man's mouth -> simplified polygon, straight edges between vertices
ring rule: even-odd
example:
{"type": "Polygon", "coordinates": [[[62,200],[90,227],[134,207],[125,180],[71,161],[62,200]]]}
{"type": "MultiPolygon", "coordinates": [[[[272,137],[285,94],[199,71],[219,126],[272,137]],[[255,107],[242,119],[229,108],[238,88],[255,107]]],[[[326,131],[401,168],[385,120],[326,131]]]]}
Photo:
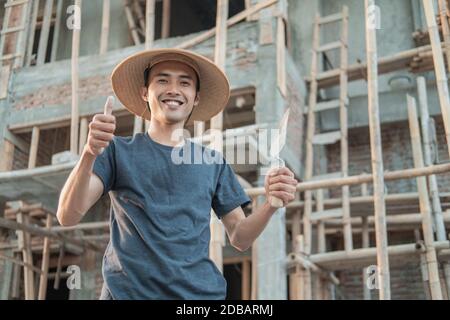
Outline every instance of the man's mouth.
{"type": "Polygon", "coordinates": [[[164,100],[160,100],[169,107],[172,108],[181,106],[185,103],[184,102],[178,99],[162,99],[164,100]]]}

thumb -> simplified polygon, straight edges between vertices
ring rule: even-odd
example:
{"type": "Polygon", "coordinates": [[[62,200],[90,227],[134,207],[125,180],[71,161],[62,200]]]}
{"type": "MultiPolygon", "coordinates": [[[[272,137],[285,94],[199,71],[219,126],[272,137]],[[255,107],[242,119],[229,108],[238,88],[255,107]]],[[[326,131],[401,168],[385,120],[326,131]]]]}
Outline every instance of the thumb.
{"type": "Polygon", "coordinates": [[[113,96],[108,96],[107,100],[104,107],[104,114],[106,115],[110,115],[112,114],[112,110],[115,100],[113,96]]]}

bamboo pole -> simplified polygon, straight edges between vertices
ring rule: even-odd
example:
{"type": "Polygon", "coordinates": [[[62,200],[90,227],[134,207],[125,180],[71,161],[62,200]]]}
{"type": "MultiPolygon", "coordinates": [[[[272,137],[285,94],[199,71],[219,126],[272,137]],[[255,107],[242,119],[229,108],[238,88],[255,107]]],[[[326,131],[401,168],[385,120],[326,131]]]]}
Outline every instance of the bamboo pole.
{"type": "Polygon", "coordinates": [[[277,30],[276,53],[277,77],[277,82],[278,88],[283,97],[287,98],[286,68],[286,38],[285,36],[286,32],[286,28],[285,23],[282,16],[277,17],[277,30]]]}
{"type": "MultiPolygon", "coordinates": [[[[311,68],[310,72],[312,81],[310,86],[308,110],[308,116],[307,127],[305,169],[304,177],[305,181],[312,179],[313,173],[314,150],[312,141],[314,136],[315,128],[315,110],[317,95],[317,83],[316,79],[318,64],[318,55],[317,51],[320,42],[319,25],[319,15],[316,14],[313,33],[313,46],[311,68]]],[[[305,204],[303,218],[303,239],[306,255],[311,253],[312,232],[310,219],[312,211],[312,191],[306,191],[304,196],[305,200],[305,204]]],[[[304,288],[305,295],[304,299],[311,300],[311,274],[309,270],[302,270],[303,275],[302,278],[305,282],[300,285],[304,288]]]]}
{"type": "Polygon", "coordinates": [[[37,60],[37,65],[41,65],[45,63],[46,56],[48,44],[48,40],[52,15],[53,1],[54,0],[46,0],[45,4],[43,20],[42,29],[41,27],[40,36],[38,49],[37,60]]]}
{"type": "Polygon", "coordinates": [[[26,66],[30,66],[31,64],[32,59],[33,55],[33,49],[35,34],[37,18],[39,6],[39,1],[41,0],[34,0],[33,2],[32,13],[29,30],[28,40],[27,47],[27,53],[26,66]]]}
{"type": "MultiPolygon", "coordinates": [[[[33,264],[32,254],[30,248],[30,234],[21,230],[17,230],[19,248],[22,252],[22,257],[24,264],[24,273],[25,295],[25,300],[34,300],[35,296],[34,283],[34,276],[33,269],[27,266],[32,266],[33,264]]],[[[28,224],[28,216],[20,212],[16,215],[17,223],[22,224],[28,224]]]]}
{"type": "MultiPolygon", "coordinates": [[[[432,147],[431,143],[432,137],[430,137],[430,129],[429,125],[432,120],[429,115],[428,108],[426,86],[425,79],[422,77],[418,77],[417,81],[419,101],[421,116],[421,125],[423,138],[424,158],[424,162],[427,166],[433,163],[431,155],[431,151],[432,147]]],[[[440,201],[437,179],[435,175],[429,175],[428,180],[432,203],[432,208],[433,216],[436,228],[436,234],[437,240],[442,241],[447,240],[447,237],[443,218],[441,202],[440,201]]],[[[447,260],[442,262],[442,267],[444,271],[445,285],[446,292],[450,294],[450,264],[447,260]]],[[[446,56],[450,58],[450,55],[446,56]]]]}
{"type": "MultiPolygon", "coordinates": [[[[217,0],[216,32],[215,51],[215,56],[214,60],[217,66],[224,71],[225,70],[227,35],[228,0],[217,0]]],[[[225,233],[222,224],[216,216],[211,212],[212,219],[211,220],[211,232],[212,236],[209,253],[211,258],[219,269],[219,270],[223,271],[222,252],[222,248],[225,244],[225,233]]],[[[221,112],[212,118],[210,128],[216,132],[222,132],[223,128],[223,113],[221,112]]],[[[219,139],[215,138],[213,142],[212,148],[221,152],[223,149],[223,139],[219,139]]]]}
{"type": "Polygon", "coordinates": [[[445,0],[439,0],[438,3],[440,19],[442,30],[443,38],[445,46],[445,52],[447,64],[447,69],[450,73],[450,30],[449,23],[447,15],[447,1],[445,0]]]}
{"type": "Polygon", "coordinates": [[[241,290],[241,294],[242,300],[250,300],[250,261],[246,260],[245,260],[243,261],[242,262],[242,277],[241,282],[242,280],[241,290]]]}
{"type": "Polygon", "coordinates": [[[146,0],[146,21],[145,26],[146,24],[145,33],[145,46],[146,50],[150,49],[153,47],[155,28],[155,0],[146,0]]]}
{"type": "MultiPolygon", "coordinates": [[[[369,248],[370,246],[369,230],[368,219],[367,217],[362,217],[362,248],[369,248]]],[[[363,268],[363,292],[364,300],[371,300],[371,292],[367,285],[368,281],[368,277],[367,268],[363,268]]]]}
{"type": "Polygon", "coordinates": [[[39,127],[35,126],[34,126],[32,131],[32,135],[30,147],[30,151],[28,165],[28,169],[32,169],[35,168],[36,164],[38,149],[39,141],[40,131],[39,127]]]}
{"type": "MultiPolygon", "coordinates": [[[[78,64],[80,41],[80,30],[74,27],[73,31],[72,42],[71,64],[72,76],[72,96],[71,119],[70,144],[70,151],[74,154],[78,154],[78,142],[79,108],[79,98],[78,94],[79,86],[79,62],[78,64]]],[[[75,5],[79,10],[80,16],[78,17],[80,20],[80,27],[81,29],[81,0],[74,0],[75,5]]]]}
{"type": "Polygon", "coordinates": [[[137,31],[137,27],[134,20],[132,12],[130,6],[129,0],[123,0],[123,3],[126,17],[131,34],[134,45],[137,45],[141,43],[140,40],[139,35],[137,31]]]}
{"type": "Polygon", "coordinates": [[[386,216],[384,197],[384,187],[383,166],[379,112],[378,91],[378,73],[377,56],[376,29],[370,25],[373,12],[369,11],[376,7],[374,0],[365,0],[366,38],[367,72],[369,121],[372,170],[373,175],[374,197],[374,204],[376,221],[375,225],[376,233],[378,276],[380,288],[379,293],[380,300],[390,300],[391,296],[390,287],[389,258],[387,252],[388,241],[387,239],[386,216]]]}
{"type": "Polygon", "coordinates": [[[143,33],[144,31],[145,33],[145,17],[142,11],[142,9],[139,2],[141,2],[138,0],[133,0],[133,7],[134,11],[136,14],[138,21],[139,26],[143,33]]]}
{"type": "Polygon", "coordinates": [[[108,50],[108,43],[110,24],[110,0],[103,0],[102,19],[102,25],[100,41],[100,46],[99,53],[102,54],[106,53],[108,50]]]}
{"type": "Polygon", "coordinates": [[[450,156],[450,103],[448,87],[441,45],[438,28],[436,22],[433,1],[423,0],[423,5],[425,13],[432,50],[437,84],[437,86],[440,104],[444,125],[447,144],[448,151],[450,156]]]}
{"type": "MultiPolygon", "coordinates": [[[[326,242],[325,225],[322,220],[317,220],[317,228],[318,252],[321,253],[326,252],[326,242]]],[[[316,278],[314,282],[315,286],[315,300],[324,300],[324,287],[326,287],[326,284],[324,280],[320,275],[316,275],[316,278]]],[[[318,189],[316,192],[316,209],[318,213],[324,211],[323,194],[323,189],[318,189]]]]}
{"type": "MultiPolygon", "coordinates": [[[[0,217],[0,227],[6,228],[12,230],[17,230],[43,237],[49,237],[53,238],[70,243],[77,246],[86,247],[95,250],[100,251],[99,247],[91,243],[77,239],[72,238],[58,233],[53,231],[49,231],[44,228],[39,227],[26,223],[19,223],[0,217]]],[[[18,216],[23,213],[19,212],[18,216]]]]}
{"type": "MultiPolygon", "coordinates": [[[[430,134],[429,122],[432,120],[429,115],[428,108],[425,78],[418,76],[417,80],[419,103],[421,115],[421,125],[423,138],[424,156],[424,164],[428,166],[433,164],[431,154],[432,144],[430,134]]],[[[443,225],[442,210],[436,176],[431,174],[428,179],[432,201],[432,205],[436,228],[436,235],[438,240],[446,240],[447,236],[446,235],[445,226],[443,225]]]]}
{"type": "MultiPolygon", "coordinates": [[[[46,296],[48,276],[49,262],[50,250],[51,240],[49,237],[45,237],[44,242],[42,256],[41,270],[38,295],[38,300],[45,300],[46,296]]],[[[53,216],[47,212],[46,223],[46,228],[47,230],[51,229],[53,216]]]]}
{"type": "MultiPolygon", "coordinates": [[[[299,270],[300,266],[294,266],[295,269],[289,276],[290,283],[289,288],[290,292],[289,296],[290,300],[298,300],[300,295],[299,293],[300,287],[299,279],[300,275],[300,271],[299,270]]],[[[292,252],[299,253],[300,251],[298,247],[298,243],[297,239],[300,234],[300,217],[301,213],[300,210],[296,210],[293,217],[292,228],[292,252]]]]}
{"type": "Polygon", "coordinates": [[[61,27],[61,18],[62,14],[63,0],[57,0],[56,13],[55,25],[54,30],[52,44],[50,61],[52,62],[56,61],[58,48],[60,31],[61,27]]]}
{"type": "MultiPolygon", "coordinates": [[[[258,239],[257,239],[253,242],[252,246],[251,255],[251,262],[252,260],[251,267],[251,300],[257,300],[258,298],[258,247],[257,249],[258,243],[258,239]]],[[[257,208],[257,203],[256,199],[252,199],[252,215],[255,211],[256,206],[257,208]]]]}
{"type": "MultiPolygon", "coordinates": [[[[340,143],[341,151],[341,170],[343,178],[348,176],[348,127],[347,112],[348,88],[347,67],[348,69],[348,7],[343,5],[341,35],[341,48],[340,53],[341,57],[340,88],[340,104],[339,108],[340,116],[340,127],[341,139],[340,143]]],[[[349,222],[350,216],[350,206],[349,199],[350,195],[349,186],[345,185],[342,188],[342,204],[344,227],[344,242],[345,250],[349,251],[353,249],[353,243],[351,225],[349,222]]]]}
{"type": "MultiPolygon", "coordinates": [[[[361,217],[362,225],[362,248],[366,248],[370,247],[369,221],[368,217],[361,217]]],[[[368,277],[367,268],[363,268],[363,294],[364,300],[371,300],[371,292],[367,285],[368,277]]],[[[362,196],[367,196],[368,192],[367,183],[363,183],[361,186],[361,192],[362,196]]]]}
{"type": "MultiPolygon", "coordinates": [[[[162,0],[162,6],[163,4],[162,13],[162,21],[161,34],[161,38],[168,38],[170,33],[171,13],[171,0],[162,0]]],[[[219,8],[219,7],[220,6],[216,7],[219,8]]]]}
{"type": "MultiPolygon", "coordinates": [[[[429,282],[431,294],[433,300],[442,300],[442,292],[440,283],[438,263],[435,249],[433,245],[434,240],[433,235],[431,211],[428,194],[426,178],[424,177],[417,177],[417,183],[418,187],[421,212],[423,216],[423,224],[422,222],[424,240],[426,247],[426,257],[429,276],[429,282]]],[[[414,163],[415,167],[423,167],[424,165],[422,153],[420,133],[419,126],[417,118],[416,105],[415,99],[408,95],[407,94],[407,99],[409,122],[414,163]]]]}
{"type": "MultiPolygon", "coordinates": [[[[420,253],[420,266],[423,283],[424,291],[427,300],[431,300],[430,286],[429,285],[428,270],[426,258],[426,256],[424,253],[420,253]]],[[[418,229],[414,229],[414,233],[416,241],[417,242],[421,241],[420,230],[418,229]]]]}

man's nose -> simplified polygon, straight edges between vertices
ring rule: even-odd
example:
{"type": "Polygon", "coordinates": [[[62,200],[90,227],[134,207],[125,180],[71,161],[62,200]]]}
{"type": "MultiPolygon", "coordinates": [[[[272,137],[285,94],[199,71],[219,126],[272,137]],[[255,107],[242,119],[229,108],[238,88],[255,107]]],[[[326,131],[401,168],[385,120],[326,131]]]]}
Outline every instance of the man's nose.
{"type": "Polygon", "coordinates": [[[166,94],[171,95],[179,95],[180,93],[178,86],[176,83],[177,82],[172,82],[170,83],[169,83],[166,94]]]}

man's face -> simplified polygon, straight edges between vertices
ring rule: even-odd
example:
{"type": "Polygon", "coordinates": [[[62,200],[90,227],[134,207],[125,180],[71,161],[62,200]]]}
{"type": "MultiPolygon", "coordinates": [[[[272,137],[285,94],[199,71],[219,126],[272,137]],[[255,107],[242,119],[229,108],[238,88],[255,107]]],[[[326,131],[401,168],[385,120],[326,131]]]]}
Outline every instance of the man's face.
{"type": "Polygon", "coordinates": [[[199,97],[196,91],[197,80],[195,71],[189,66],[183,63],[174,61],[168,61],[159,63],[152,67],[149,76],[149,84],[148,88],[143,88],[143,99],[149,102],[152,116],[157,120],[169,124],[174,124],[186,121],[193,107],[198,105],[199,101],[199,97]]]}

